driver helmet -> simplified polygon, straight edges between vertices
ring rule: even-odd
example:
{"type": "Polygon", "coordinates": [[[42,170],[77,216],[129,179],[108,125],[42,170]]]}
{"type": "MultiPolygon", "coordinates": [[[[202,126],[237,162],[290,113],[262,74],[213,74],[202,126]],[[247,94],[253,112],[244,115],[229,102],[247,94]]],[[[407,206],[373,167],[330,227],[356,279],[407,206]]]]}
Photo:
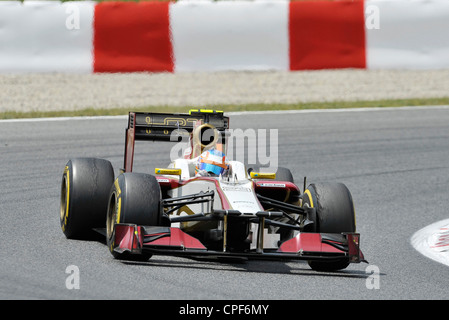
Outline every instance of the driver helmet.
{"type": "Polygon", "coordinates": [[[196,170],[197,173],[202,172],[206,172],[218,176],[224,172],[228,167],[225,155],[223,152],[216,149],[211,149],[203,152],[200,156],[197,163],[196,170]]]}

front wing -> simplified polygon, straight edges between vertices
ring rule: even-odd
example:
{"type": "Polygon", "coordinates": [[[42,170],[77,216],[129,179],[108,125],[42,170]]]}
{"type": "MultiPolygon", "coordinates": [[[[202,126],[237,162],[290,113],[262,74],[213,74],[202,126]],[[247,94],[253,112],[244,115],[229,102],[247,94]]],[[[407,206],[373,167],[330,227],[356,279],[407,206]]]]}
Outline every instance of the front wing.
{"type": "Polygon", "coordinates": [[[259,247],[255,250],[246,252],[236,252],[209,250],[197,239],[189,235],[178,228],[168,227],[141,226],[133,224],[116,224],[115,231],[114,251],[121,253],[128,252],[134,254],[148,253],[155,255],[167,255],[191,257],[207,256],[212,257],[257,259],[278,260],[316,260],[335,261],[345,259],[352,263],[366,262],[360,247],[360,235],[356,233],[330,234],[312,233],[300,233],[296,236],[282,243],[278,249],[266,249],[259,247]]]}

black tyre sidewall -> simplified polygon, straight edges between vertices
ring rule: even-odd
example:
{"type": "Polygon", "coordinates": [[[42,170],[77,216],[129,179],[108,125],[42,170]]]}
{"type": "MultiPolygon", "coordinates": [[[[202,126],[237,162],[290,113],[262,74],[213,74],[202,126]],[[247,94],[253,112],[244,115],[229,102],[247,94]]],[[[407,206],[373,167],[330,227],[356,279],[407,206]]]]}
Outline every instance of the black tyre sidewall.
{"type": "Polygon", "coordinates": [[[160,225],[161,209],[160,210],[161,193],[160,186],[155,177],[149,174],[137,173],[123,173],[117,179],[117,183],[120,189],[121,207],[120,223],[130,223],[139,225],[154,226],[160,225]]]}
{"type": "Polygon", "coordinates": [[[152,255],[132,255],[128,252],[120,253],[114,251],[115,223],[124,223],[148,226],[158,226],[161,222],[161,209],[160,205],[161,199],[161,192],[159,184],[154,176],[148,174],[138,173],[123,173],[117,177],[112,186],[109,197],[107,219],[106,223],[109,229],[107,233],[107,243],[109,250],[115,259],[121,259],[140,260],[145,261],[152,255]]]}
{"type": "MultiPolygon", "coordinates": [[[[352,197],[348,189],[344,184],[338,183],[330,183],[328,184],[311,184],[307,189],[303,198],[303,202],[316,209],[315,225],[312,232],[327,233],[356,232],[355,215],[352,197]]],[[[344,259],[332,262],[320,261],[308,261],[309,266],[316,271],[334,271],[346,268],[349,264],[348,259],[344,259]]]]}
{"type": "Polygon", "coordinates": [[[275,181],[285,181],[294,183],[294,179],[290,169],[283,167],[278,167],[276,173],[275,181]]]}
{"type": "Polygon", "coordinates": [[[60,223],[63,231],[67,238],[79,238],[81,239],[92,236],[92,228],[103,228],[105,224],[109,196],[109,192],[114,180],[114,172],[111,163],[105,159],[87,158],[78,158],[67,161],[62,180],[61,193],[66,192],[65,196],[61,195],[61,210],[65,207],[65,213],[60,215],[60,223]],[[68,203],[63,203],[64,199],[68,203]],[[67,183],[65,188],[64,183],[67,183]]]}
{"type": "Polygon", "coordinates": [[[304,197],[304,203],[311,205],[311,201],[316,210],[316,232],[325,233],[331,233],[354,232],[356,231],[354,208],[352,197],[347,187],[341,183],[325,183],[321,184],[310,184],[305,193],[308,196],[304,197]]]}

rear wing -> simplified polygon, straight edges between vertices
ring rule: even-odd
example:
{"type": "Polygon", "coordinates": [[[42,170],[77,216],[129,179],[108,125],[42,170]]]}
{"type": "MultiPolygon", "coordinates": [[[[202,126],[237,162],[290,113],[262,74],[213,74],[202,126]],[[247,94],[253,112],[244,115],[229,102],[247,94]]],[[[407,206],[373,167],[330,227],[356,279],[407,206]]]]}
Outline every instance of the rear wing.
{"type": "Polygon", "coordinates": [[[124,168],[125,172],[131,172],[132,168],[134,152],[135,140],[162,141],[169,141],[178,142],[184,137],[188,137],[192,132],[198,123],[205,124],[209,124],[213,126],[220,132],[224,133],[229,127],[229,117],[224,116],[223,111],[219,111],[204,109],[191,109],[188,114],[176,113],[158,113],[136,112],[129,112],[128,125],[125,136],[125,147],[124,168]]]}
{"type": "Polygon", "coordinates": [[[135,139],[138,140],[163,141],[178,141],[181,139],[176,139],[176,135],[181,136],[192,132],[196,124],[200,122],[203,124],[207,123],[213,126],[219,131],[224,131],[228,129],[229,121],[229,117],[225,117],[222,111],[196,109],[194,110],[190,110],[189,114],[161,113],[129,112],[128,130],[133,129],[135,130],[135,139]],[[175,129],[176,131],[175,135],[171,135],[175,129]]]}

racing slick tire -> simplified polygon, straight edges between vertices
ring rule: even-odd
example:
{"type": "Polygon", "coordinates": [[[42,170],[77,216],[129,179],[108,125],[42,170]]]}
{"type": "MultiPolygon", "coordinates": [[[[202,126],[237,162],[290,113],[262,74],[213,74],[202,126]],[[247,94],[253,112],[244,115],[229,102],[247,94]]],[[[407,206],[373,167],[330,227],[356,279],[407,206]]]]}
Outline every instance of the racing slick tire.
{"type": "MultiPolygon", "coordinates": [[[[276,176],[274,180],[275,181],[283,181],[294,182],[294,179],[290,169],[283,167],[278,167],[276,172],[276,176]]],[[[260,171],[261,168],[256,166],[256,167],[248,169],[248,174],[253,171],[260,171]]]]}
{"type": "Polygon", "coordinates": [[[149,174],[131,172],[120,174],[115,181],[110,191],[109,203],[107,211],[106,224],[107,244],[110,251],[114,258],[121,259],[144,261],[148,260],[152,256],[149,254],[130,254],[129,252],[119,253],[114,251],[115,227],[115,223],[124,223],[149,226],[157,226],[161,225],[162,214],[161,207],[161,190],[158,182],[156,178],[149,174]]]}
{"type": "Polygon", "coordinates": [[[104,228],[109,196],[109,192],[114,180],[114,173],[113,168],[110,162],[104,159],[88,158],[78,158],[69,160],[66,166],[62,177],[60,205],[60,222],[62,230],[66,237],[70,239],[89,239],[93,237],[93,228],[104,228]]]}
{"type": "MultiPolygon", "coordinates": [[[[308,206],[316,208],[316,216],[314,220],[314,230],[309,231],[324,233],[356,232],[355,212],[352,197],[347,187],[341,183],[323,183],[321,184],[310,184],[304,193],[303,201],[303,205],[307,204],[308,206]]],[[[346,268],[350,264],[346,258],[341,260],[329,262],[325,261],[308,261],[309,266],[314,270],[321,271],[334,271],[346,268]]]]}
{"type": "Polygon", "coordinates": [[[285,181],[294,183],[294,179],[290,169],[283,167],[278,167],[276,174],[275,181],[285,181]]]}

